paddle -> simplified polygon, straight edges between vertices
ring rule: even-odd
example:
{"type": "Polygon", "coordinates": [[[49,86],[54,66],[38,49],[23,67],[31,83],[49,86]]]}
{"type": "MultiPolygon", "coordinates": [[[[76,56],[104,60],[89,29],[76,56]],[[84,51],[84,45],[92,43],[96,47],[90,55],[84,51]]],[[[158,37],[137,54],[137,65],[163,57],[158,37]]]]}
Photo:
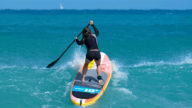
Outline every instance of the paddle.
{"type": "MultiPolygon", "coordinates": [[[[47,67],[48,68],[50,68],[55,65],[66,52],[71,46],[75,41],[75,38],[69,45],[58,58],[54,61],[50,63],[47,67]]],[[[75,37],[79,37],[82,33],[84,31],[82,31],[75,37]]],[[[88,24],[86,27],[88,27],[90,25],[88,24]]]]}

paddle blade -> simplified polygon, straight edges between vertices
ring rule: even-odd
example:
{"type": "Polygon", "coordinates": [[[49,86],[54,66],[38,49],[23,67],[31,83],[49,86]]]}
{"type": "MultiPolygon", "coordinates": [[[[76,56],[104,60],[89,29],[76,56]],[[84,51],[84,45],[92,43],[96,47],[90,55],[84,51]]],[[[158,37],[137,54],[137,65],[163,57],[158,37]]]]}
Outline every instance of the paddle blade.
{"type": "Polygon", "coordinates": [[[58,60],[58,59],[54,61],[47,66],[47,68],[50,68],[55,65],[58,60]]]}

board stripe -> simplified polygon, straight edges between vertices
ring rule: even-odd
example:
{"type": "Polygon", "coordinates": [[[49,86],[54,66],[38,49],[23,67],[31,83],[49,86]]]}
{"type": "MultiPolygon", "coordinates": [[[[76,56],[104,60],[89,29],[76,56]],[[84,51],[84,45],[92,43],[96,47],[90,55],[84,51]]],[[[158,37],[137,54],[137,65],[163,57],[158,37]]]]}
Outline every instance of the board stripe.
{"type": "Polygon", "coordinates": [[[72,91],[85,92],[86,93],[97,94],[101,91],[99,89],[95,89],[86,87],[77,86],[73,86],[73,87],[72,91]]]}

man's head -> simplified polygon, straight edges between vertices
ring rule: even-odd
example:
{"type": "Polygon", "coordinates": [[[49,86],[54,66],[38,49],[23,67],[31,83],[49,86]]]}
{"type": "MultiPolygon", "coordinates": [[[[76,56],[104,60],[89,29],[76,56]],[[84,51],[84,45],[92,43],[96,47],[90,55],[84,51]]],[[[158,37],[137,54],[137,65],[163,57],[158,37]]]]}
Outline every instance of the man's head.
{"type": "Polygon", "coordinates": [[[91,32],[90,28],[86,27],[83,29],[83,36],[86,38],[90,36],[91,32]]]}

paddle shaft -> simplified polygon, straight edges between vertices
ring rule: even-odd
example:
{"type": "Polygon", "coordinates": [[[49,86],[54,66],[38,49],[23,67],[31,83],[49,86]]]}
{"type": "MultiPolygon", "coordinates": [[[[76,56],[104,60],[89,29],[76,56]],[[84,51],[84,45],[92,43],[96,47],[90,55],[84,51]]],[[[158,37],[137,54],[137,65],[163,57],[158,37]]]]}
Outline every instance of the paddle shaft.
{"type": "MultiPolygon", "coordinates": [[[[58,58],[54,61],[50,63],[47,67],[48,68],[49,68],[55,65],[60,59],[67,51],[72,45],[75,41],[75,38],[69,45],[58,58]]],[[[75,37],[79,37],[82,33],[82,30],[81,32],[75,37]]],[[[88,24],[86,27],[88,27],[90,25],[88,24]]]]}

